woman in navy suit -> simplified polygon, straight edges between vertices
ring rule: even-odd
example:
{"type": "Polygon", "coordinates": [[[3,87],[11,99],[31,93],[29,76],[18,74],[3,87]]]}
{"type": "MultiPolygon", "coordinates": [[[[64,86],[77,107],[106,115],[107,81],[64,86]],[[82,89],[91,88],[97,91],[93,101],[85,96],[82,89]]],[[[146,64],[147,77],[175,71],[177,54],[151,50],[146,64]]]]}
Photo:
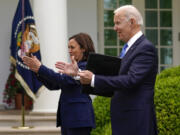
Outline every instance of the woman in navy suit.
{"type": "MultiPolygon", "coordinates": [[[[95,127],[94,113],[91,99],[89,95],[81,93],[81,91],[82,87],[78,79],[64,74],[57,73],[43,65],[41,63],[35,56],[27,57],[26,55],[23,59],[24,63],[33,71],[37,74],[37,78],[49,89],[52,90],[56,90],[61,89],[61,93],[57,112],[57,127],[61,125],[61,131],[62,135],[90,135],[91,129],[95,127]]],[[[79,33],[69,38],[68,49],[69,49],[69,53],[71,57],[76,60],[79,68],[79,69],[76,70],[84,70],[85,68],[89,52],[95,52],[93,42],[88,34],[83,33],[79,33]]]]}

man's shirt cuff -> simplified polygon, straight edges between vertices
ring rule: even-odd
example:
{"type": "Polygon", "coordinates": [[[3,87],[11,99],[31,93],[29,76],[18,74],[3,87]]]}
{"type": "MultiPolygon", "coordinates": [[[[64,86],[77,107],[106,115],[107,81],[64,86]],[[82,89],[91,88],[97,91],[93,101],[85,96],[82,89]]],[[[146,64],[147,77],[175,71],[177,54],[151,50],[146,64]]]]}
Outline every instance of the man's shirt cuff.
{"type": "Polygon", "coordinates": [[[95,75],[93,74],[91,82],[91,87],[94,87],[95,75]]]}
{"type": "MultiPolygon", "coordinates": [[[[74,76],[74,78],[73,76],[74,80],[80,80],[80,76],[74,76]]],[[[83,71],[79,68],[78,71],[79,72],[83,71]]]]}

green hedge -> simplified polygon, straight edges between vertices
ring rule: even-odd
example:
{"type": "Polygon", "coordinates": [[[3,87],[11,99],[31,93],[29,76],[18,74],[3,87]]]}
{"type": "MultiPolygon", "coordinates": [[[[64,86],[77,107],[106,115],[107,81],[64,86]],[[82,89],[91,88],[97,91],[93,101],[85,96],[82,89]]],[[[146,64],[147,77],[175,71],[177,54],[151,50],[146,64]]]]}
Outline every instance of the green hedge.
{"type": "MultiPolygon", "coordinates": [[[[158,125],[159,135],[179,135],[180,133],[180,66],[176,67],[175,67],[167,69],[161,72],[157,77],[155,87],[155,95],[154,100],[156,107],[157,123],[158,125]]],[[[110,98],[102,97],[98,96],[94,99],[93,104],[95,112],[96,123],[96,127],[97,128],[92,131],[91,135],[111,135],[110,113],[110,98]]]]}
{"type": "Polygon", "coordinates": [[[98,96],[93,100],[93,104],[95,115],[96,123],[96,127],[91,133],[91,135],[110,135],[111,133],[111,126],[110,122],[111,124],[110,115],[110,98],[98,96]]]}
{"type": "Polygon", "coordinates": [[[163,71],[157,76],[155,88],[155,98],[156,112],[158,125],[159,135],[179,135],[180,133],[180,67],[172,67],[174,68],[170,68],[163,71]]]}

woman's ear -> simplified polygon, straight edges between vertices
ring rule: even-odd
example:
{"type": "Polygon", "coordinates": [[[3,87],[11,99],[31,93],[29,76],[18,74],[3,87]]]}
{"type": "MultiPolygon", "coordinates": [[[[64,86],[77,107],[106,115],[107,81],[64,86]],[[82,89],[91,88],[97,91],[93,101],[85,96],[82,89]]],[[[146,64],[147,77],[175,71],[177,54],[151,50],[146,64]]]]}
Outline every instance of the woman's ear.
{"type": "Polygon", "coordinates": [[[84,54],[85,50],[85,49],[83,48],[81,49],[84,54]]]}

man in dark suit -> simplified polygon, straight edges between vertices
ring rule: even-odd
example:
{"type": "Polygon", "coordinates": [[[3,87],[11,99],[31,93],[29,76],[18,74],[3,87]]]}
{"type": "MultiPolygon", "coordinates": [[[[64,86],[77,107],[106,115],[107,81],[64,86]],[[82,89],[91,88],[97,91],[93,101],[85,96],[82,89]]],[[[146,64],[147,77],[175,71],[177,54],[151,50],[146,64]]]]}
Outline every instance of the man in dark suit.
{"type": "Polygon", "coordinates": [[[92,86],[97,93],[104,92],[112,92],[114,93],[111,100],[111,117],[112,131],[112,135],[157,135],[157,131],[155,111],[154,106],[154,88],[156,76],[158,69],[158,59],[156,50],[154,46],[151,42],[146,39],[141,30],[141,25],[143,25],[143,21],[142,17],[140,13],[134,6],[130,5],[126,5],[119,8],[114,11],[114,29],[117,33],[120,40],[124,41],[126,44],[123,48],[120,57],[122,59],[120,68],[119,75],[115,76],[109,76],[97,75],[87,70],[79,72],[80,80],[82,84],[88,84],[92,86]]]}
{"type": "Polygon", "coordinates": [[[155,115],[154,104],[154,86],[157,72],[158,68],[158,59],[155,47],[150,41],[148,41],[141,31],[141,25],[143,25],[143,20],[141,15],[135,7],[130,5],[126,5],[119,8],[115,10],[114,21],[114,29],[117,33],[120,40],[124,41],[127,45],[123,50],[120,57],[122,58],[121,69],[120,67],[119,75],[115,76],[109,76],[95,75],[89,71],[83,71],[78,74],[81,78],[81,83],[86,84],[90,84],[96,91],[100,92],[107,91],[114,92],[111,102],[111,112],[112,134],[115,135],[157,135],[156,119],[155,115]]]}

